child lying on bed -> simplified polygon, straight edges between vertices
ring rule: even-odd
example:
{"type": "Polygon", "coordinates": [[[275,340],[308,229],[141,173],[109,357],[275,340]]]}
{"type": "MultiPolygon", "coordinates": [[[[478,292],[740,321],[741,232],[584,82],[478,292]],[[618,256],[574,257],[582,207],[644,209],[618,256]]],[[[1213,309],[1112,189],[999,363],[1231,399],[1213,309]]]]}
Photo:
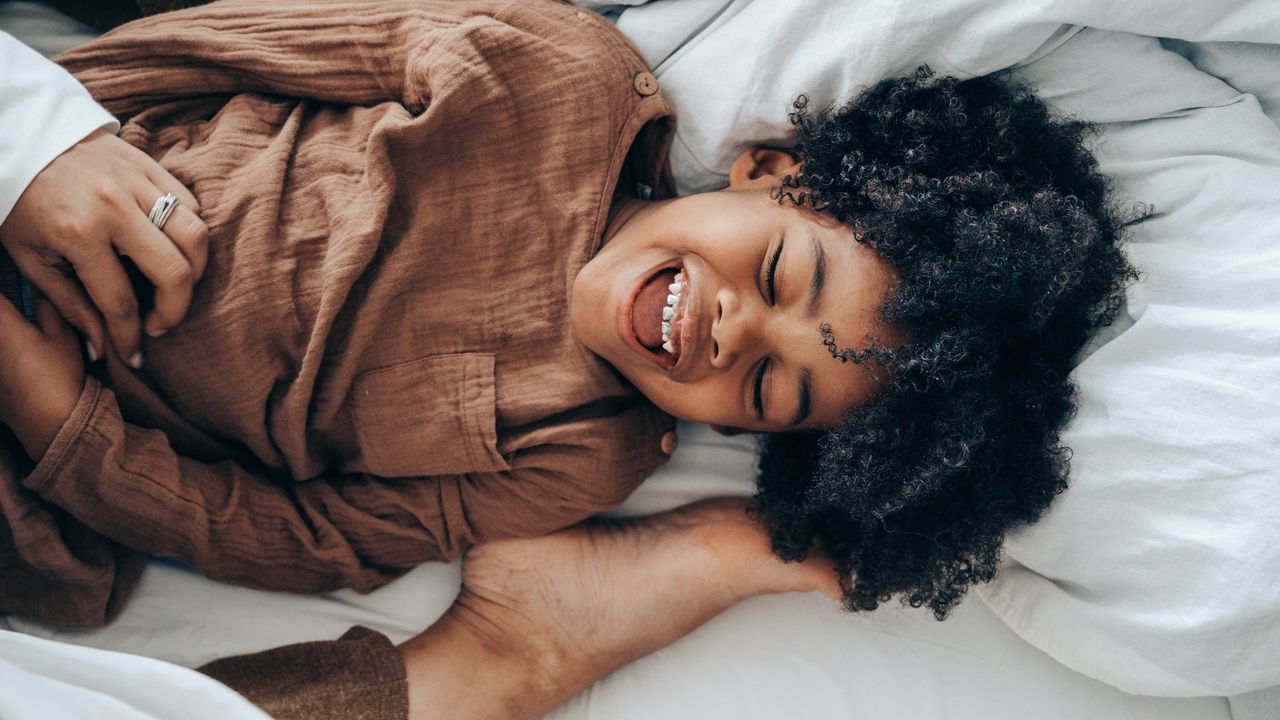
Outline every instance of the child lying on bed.
{"type": "Polygon", "coordinates": [[[870,609],[895,594],[944,616],[970,584],[991,578],[1005,531],[1036,519],[1066,484],[1066,453],[1057,436],[1072,410],[1071,359],[1091,331],[1111,320],[1131,271],[1117,246],[1121,228],[1077,125],[1053,120],[1034,96],[991,79],[931,81],[925,73],[876,86],[845,107],[814,115],[797,106],[798,145],[790,151],[753,147],[733,165],[729,189],[672,200],[664,160],[672,126],[669,107],[628,43],[596,16],[553,3],[222,3],[133,23],[61,58],[103,105],[126,121],[122,136],[157,159],[192,191],[209,230],[207,262],[187,319],[125,361],[112,353],[86,377],[79,352],[45,311],[43,333],[8,318],[0,344],[2,419],[16,437],[0,459],[7,535],[0,539],[0,610],[79,626],[105,622],[127,596],[141,567],[137,551],[178,558],[217,580],[298,592],[377,587],[423,561],[457,558],[475,543],[547,533],[617,504],[673,450],[672,417],[765,434],[757,505],[783,558],[801,558],[815,542],[834,556],[849,608],[870,609]]]}

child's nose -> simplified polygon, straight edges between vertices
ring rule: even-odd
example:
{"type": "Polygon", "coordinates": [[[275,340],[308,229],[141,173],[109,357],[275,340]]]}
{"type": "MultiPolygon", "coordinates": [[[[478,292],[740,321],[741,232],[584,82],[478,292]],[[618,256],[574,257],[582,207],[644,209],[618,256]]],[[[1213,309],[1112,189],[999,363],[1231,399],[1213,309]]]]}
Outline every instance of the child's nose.
{"type": "Polygon", "coordinates": [[[760,328],[747,305],[741,302],[733,292],[723,291],[716,295],[715,314],[711,329],[712,347],[710,357],[712,366],[718,369],[728,369],[756,343],[760,328]]]}

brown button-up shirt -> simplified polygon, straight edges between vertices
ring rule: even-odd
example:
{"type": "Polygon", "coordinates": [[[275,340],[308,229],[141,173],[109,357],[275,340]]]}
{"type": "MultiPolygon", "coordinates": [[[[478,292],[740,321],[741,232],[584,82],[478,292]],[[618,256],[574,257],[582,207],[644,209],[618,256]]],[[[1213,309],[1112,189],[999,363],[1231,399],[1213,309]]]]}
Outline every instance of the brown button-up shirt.
{"type": "MultiPolygon", "coordinates": [[[[309,593],[345,586],[369,591],[422,561],[455,558],[477,541],[549,532],[621,502],[664,458],[659,439],[673,425],[569,332],[567,307],[573,278],[598,248],[619,177],[662,190],[670,186],[665,166],[671,111],[628,41],[599,17],[547,0],[329,2],[234,0],[133,22],[59,58],[124,125],[122,136],[154,157],[196,194],[210,231],[209,264],[185,322],[142,348],[147,365],[137,373],[115,362],[87,383],[78,406],[24,486],[102,536],[145,552],[179,558],[217,580],[309,593]]],[[[1,609],[79,625],[100,622],[114,584],[98,558],[60,555],[56,574],[81,572],[85,602],[3,603],[1,609]]]]}

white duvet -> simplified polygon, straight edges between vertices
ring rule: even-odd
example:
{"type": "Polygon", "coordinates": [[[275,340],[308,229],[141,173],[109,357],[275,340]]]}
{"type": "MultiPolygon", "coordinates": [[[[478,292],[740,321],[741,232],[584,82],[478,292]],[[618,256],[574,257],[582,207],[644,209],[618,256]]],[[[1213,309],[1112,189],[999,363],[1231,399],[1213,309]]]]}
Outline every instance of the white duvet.
{"type": "Polygon", "coordinates": [[[83,718],[103,720],[269,720],[267,716],[242,697],[212,679],[179,666],[131,654],[100,650],[45,640],[18,633],[0,630],[0,718],[7,720],[45,720],[83,718]]]}
{"type": "MultiPolygon", "coordinates": [[[[894,607],[863,616],[841,615],[815,597],[768,598],[745,604],[669,649],[613,674],[558,713],[558,717],[837,717],[1225,718],[1222,698],[1157,699],[1118,692],[1181,696],[1238,694],[1280,683],[1280,394],[1280,206],[1280,132],[1263,110],[1279,107],[1280,59],[1280,2],[1255,0],[1203,3],[1174,0],[1048,2],[1044,0],[659,0],[624,12],[619,23],[651,62],[681,117],[673,161],[682,190],[719,185],[732,158],[748,143],[787,143],[786,106],[799,91],[821,104],[926,61],[939,71],[972,76],[1012,66],[1061,111],[1106,125],[1098,153],[1122,198],[1152,204],[1157,216],[1133,231],[1132,257],[1147,275],[1130,293],[1127,314],[1080,365],[1081,410],[1066,439],[1075,451],[1072,486],[1041,523],[1010,538],[1006,570],[944,624],[894,607]],[[1008,627],[1067,667],[1019,640],[1008,627]],[[1143,34],[1183,40],[1164,44],[1143,34]]],[[[60,633],[13,620],[23,631],[195,664],[213,657],[301,639],[336,636],[357,621],[406,638],[444,609],[458,582],[453,566],[427,566],[370,596],[289,597],[219,586],[161,562],[149,569],[135,599],[114,626],[94,633],[60,633]]],[[[747,447],[686,428],[675,461],[644,485],[627,507],[637,513],[708,495],[749,493],[750,453],[747,447]]]]}

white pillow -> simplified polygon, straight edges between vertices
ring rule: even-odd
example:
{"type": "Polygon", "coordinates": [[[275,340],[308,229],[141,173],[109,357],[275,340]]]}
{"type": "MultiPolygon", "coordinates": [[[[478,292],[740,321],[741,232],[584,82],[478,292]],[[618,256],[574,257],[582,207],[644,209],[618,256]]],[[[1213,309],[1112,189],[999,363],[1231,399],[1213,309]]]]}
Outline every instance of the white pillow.
{"type": "Polygon", "coordinates": [[[940,73],[965,77],[982,75],[1033,60],[1064,41],[1079,25],[1197,41],[1280,42],[1280,4],[1270,0],[1221,0],[1199,3],[1182,0],[1036,0],[781,0],[658,0],[625,10],[616,23],[654,69],[664,93],[677,109],[678,121],[671,162],[681,194],[722,187],[733,158],[754,143],[791,144],[786,114],[795,95],[805,92],[818,106],[853,95],[859,88],[927,63],[940,73]]]}
{"type": "MultiPolygon", "coordinates": [[[[737,152],[754,142],[790,143],[785,111],[794,93],[805,92],[820,106],[925,61],[944,74],[975,75],[1024,64],[1018,74],[1063,112],[1106,125],[1098,150],[1104,171],[1115,177],[1119,196],[1153,205],[1157,215],[1132,231],[1131,256],[1147,275],[1130,293],[1127,317],[1097,338],[1094,351],[1076,371],[1082,407],[1065,438],[1075,452],[1071,488],[1040,523],[1008,539],[1008,568],[981,595],[1014,630],[1068,666],[1131,692],[1169,695],[1236,694],[1280,683],[1280,290],[1280,133],[1254,100],[1166,50],[1152,37],[1080,28],[1082,24],[1194,40],[1280,41],[1280,4],[1262,0],[1190,4],[1176,0],[1115,3],[1108,0],[880,2],[697,0],[680,24],[677,3],[658,2],[623,12],[618,24],[644,51],[680,118],[672,162],[681,191],[718,187],[737,152]]],[[[1277,76],[1280,66],[1261,73],[1233,72],[1232,77],[1277,76]]]]}
{"type": "MultiPolygon", "coordinates": [[[[1133,692],[1160,694],[1229,694],[1280,684],[1280,405],[1280,246],[1273,228],[1280,227],[1280,137],[1255,101],[1170,53],[1151,38],[1079,27],[1111,28],[1194,41],[1280,41],[1280,5],[1268,0],[1193,3],[1171,0],[1119,4],[1106,0],[960,0],[827,3],[816,0],[699,0],[682,16],[674,3],[654,3],[624,12],[617,25],[640,46],[681,119],[672,153],[678,186],[686,193],[718,187],[736,155],[752,142],[791,143],[785,109],[799,91],[820,106],[925,62],[941,73],[974,76],[1014,65],[1057,109],[1106,126],[1099,153],[1121,196],[1155,205],[1156,217],[1134,229],[1132,255],[1147,277],[1130,292],[1128,316],[1097,338],[1097,351],[1076,371],[1082,408],[1065,439],[1074,450],[1073,485],[1039,524],[1009,539],[1007,570],[981,595],[1019,633],[1073,668],[1133,692]]],[[[1254,46],[1245,60],[1225,64],[1219,44],[1178,47],[1233,78],[1255,78],[1265,99],[1274,99],[1280,64],[1257,67],[1277,55],[1254,46]]]]}
{"type": "Polygon", "coordinates": [[[1253,98],[1205,74],[1151,38],[1086,30],[1056,51],[1016,73],[1064,111],[1108,122],[1098,152],[1103,171],[1114,177],[1122,198],[1152,204],[1156,216],[1131,230],[1130,257],[1146,275],[1129,293],[1125,329],[1086,358],[1075,371],[1081,409],[1063,439],[1073,450],[1071,486],[1040,523],[1009,538],[1004,572],[981,596],[1021,635],[1075,669],[1131,692],[1165,695],[1237,694],[1280,683],[1280,355],[1280,130],[1253,98]]]}

